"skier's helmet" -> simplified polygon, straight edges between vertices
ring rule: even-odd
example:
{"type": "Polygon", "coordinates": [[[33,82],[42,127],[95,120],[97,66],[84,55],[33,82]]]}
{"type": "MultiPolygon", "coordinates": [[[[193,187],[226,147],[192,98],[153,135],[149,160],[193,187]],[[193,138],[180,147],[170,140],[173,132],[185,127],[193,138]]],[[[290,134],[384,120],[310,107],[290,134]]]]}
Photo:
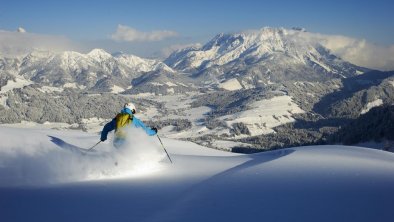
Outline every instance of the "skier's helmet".
{"type": "Polygon", "coordinates": [[[126,103],[124,106],[124,108],[126,108],[130,110],[134,115],[136,111],[135,105],[132,103],[126,103]]]}

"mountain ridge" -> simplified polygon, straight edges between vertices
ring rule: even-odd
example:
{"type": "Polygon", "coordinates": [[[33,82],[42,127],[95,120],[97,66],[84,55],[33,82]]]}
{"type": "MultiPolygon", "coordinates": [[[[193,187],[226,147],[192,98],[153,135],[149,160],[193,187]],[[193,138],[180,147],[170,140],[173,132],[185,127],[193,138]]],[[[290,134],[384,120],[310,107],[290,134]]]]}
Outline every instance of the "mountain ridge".
{"type": "MultiPolygon", "coordinates": [[[[147,72],[160,69],[170,72],[173,70],[161,62],[156,60],[145,59],[132,55],[119,55],[113,56],[102,49],[94,49],[85,54],[72,51],[68,51],[57,53],[46,51],[34,51],[19,59],[15,59],[13,66],[7,65],[8,58],[4,58],[0,59],[2,64],[1,71],[4,73],[23,76],[27,79],[43,85],[59,87],[63,86],[68,83],[75,83],[79,85],[81,89],[97,88],[96,84],[100,81],[106,80],[110,81],[109,86],[113,87],[116,84],[120,84],[120,87],[127,88],[132,79],[147,72]]],[[[110,91],[110,87],[100,89],[103,91],[110,91]]]]}
{"type": "Polygon", "coordinates": [[[199,48],[192,47],[176,51],[167,58],[164,63],[176,70],[183,72],[191,73],[194,77],[202,79],[204,81],[209,81],[214,85],[231,79],[236,78],[244,88],[250,87],[256,87],[269,84],[271,82],[280,82],[286,80],[303,80],[324,81],[333,78],[345,78],[361,74],[369,70],[369,69],[357,66],[345,61],[331,53],[328,49],[318,43],[311,41],[304,35],[304,31],[284,29],[285,28],[271,28],[267,27],[263,29],[232,34],[219,34],[212,39],[207,43],[199,48]]]}

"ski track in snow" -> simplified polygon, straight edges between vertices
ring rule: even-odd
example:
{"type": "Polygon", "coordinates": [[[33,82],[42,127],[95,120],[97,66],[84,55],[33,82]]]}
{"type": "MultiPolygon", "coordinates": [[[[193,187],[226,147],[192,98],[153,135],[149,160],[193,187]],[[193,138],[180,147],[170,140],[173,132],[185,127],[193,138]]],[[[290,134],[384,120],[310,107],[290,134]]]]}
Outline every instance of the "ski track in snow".
{"type": "Polygon", "coordinates": [[[76,131],[60,131],[45,129],[24,129],[0,127],[0,221],[263,221],[391,221],[394,216],[392,209],[394,202],[394,154],[383,151],[356,147],[332,146],[299,147],[248,155],[230,153],[209,149],[192,143],[162,138],[174,164],[169,163],[156,137],[148,137],[142,132],[132,131],[133,139],[124,151],[114,151],[110,141],[98,145],[91,154],[84,155],[59,147],[74,144],[76,149],[89,147],[97,142],[98,135],[83,133],[76,131]],[[114,166],[114,161],[118,162],[118,166],[114,166]]]}

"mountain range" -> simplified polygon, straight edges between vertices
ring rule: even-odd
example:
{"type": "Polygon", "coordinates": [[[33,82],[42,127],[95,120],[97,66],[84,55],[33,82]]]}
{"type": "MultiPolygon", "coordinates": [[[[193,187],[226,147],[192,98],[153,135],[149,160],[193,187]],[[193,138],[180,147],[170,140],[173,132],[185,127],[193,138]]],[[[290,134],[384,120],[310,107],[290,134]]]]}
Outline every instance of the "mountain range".
{"type": "Polygon", "coordinates": [[[281,82],[285,80],[308,81],[318,81],[327,80],[333,78],[341,78],[353,76],[360,74],[368,70],[351,64],[339,58],[331,53],[328,49],[317,43],[314,43],[303,37],[303,30],[289,30],[281,28],[264,28],[257,31],[252,31],[236,34],[219,34],[206,44],[200,48],[192,47],[181,50],[170,55],[164,62],[174,69],[184,72],[192,73],[193,77],[202,79],[209,82],[216,83],[224,83],[232,79],[236,79],[242,88],[247,88],[263,86],[273,82],[281,82]]]}
{"type": "MultiPolygon", "coordinates": [[[[69,51],[57,53],[35,51],[23,57],[11,59],[4,58],[0,60],[2,75],[14,73],[40,84],[59,87],[68,84],[75,84],[79,88],[104,92],[111,92],[116,87],[117,92],[139,86],[153,83],[164,84],[175,79],[188,87],[212,87],[228,89],[243,89],[259,87],[288,80],[303,81],[322,81],[334,78],[343,78],[357,75],[369,70],[353,65],[331,54],[329,50],[318,44],[310,42],[302,37],[303,31],[295,30],[264,28],[258,31],[235,34],[219,34],[206,44],[199,48],[193,47],[186,48],[175,52],[162,62],[157,60],[144,59],[136,56],[119,53],[112,55],[101,49],[95,49],[86,54],[69,51]],[[137,77],[143,77],[133,81],[137,77]]],[[[165,90],[161,92],[166,94],[165,90]]]]}

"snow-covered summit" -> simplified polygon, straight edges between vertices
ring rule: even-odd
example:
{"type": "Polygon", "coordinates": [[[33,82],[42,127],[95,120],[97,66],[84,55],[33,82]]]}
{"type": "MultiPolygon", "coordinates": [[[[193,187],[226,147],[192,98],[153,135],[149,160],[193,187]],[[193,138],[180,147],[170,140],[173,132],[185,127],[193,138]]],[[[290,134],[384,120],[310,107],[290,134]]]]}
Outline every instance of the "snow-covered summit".
{"type": "Polygon", "coordinates": [[[106,51],[102,49],[97,49],[97,48],[92,50],[86,55],[94,59],[99,60],[105,60],[113,57],[112,56],[112,55],[107,52],[106,51]]]}
{"type": "Polygon", "coordinates": [[[332,54],[323,46],[307,37],[304,31],[291,29],[266,27],[259,30],[251,30],[238,33],[228,34],[220,34],[216,36],[210,41],[200,48],[189,48],[178,51],[172,54],[164,62],[174,69],[190,72],[197,70],[200,72],[215,67],[232,66],[220,71],[223,74],[232,70],[245,69],[245,64],[247,69],[255,67],[261,67],[259,72],[270,72],[280,74],[286,73],[290,70],[294,73],[303,71],[305,76],[305,71],[318,73],[321,75],[325,73],[339,77],[346,77],[356,75],[357,67],[346,62],[332,54]]]}
{"type": "Polygon", "coordinates": [[[159,60],[148,59],[142,58],[134,55],[128,54],[119,53],[114,56],[114,58],[118,61],[131,67],[135,67],[136,70],[143,72],[147,72],[159,69],[162,69],[169,72],[174,72],[172,69],[162,62],[158,61],[159,60]]]}
{"type": "Polygon", "coordinates": [[[215,36],[214,38],[199,49],[191,48],[180,53],[181,57],[179,57],[175,54],[171,55],[169,59],[166,60],[166,63],[175,68],[181,69],[194,68],[199,68],[208,62],[210,66],[215,65],[223,65],[241,58],[252,57],[257,59],[271,56],[276,53],[286,53],[294,58],[299,59],[302,64],[303,56],[310,54],[314,51],[314,46],[309,44],[297,37],[298,32],[293,30],[289,30],[282,28],[264,28],[259,30],[254,30],[232,34],[226,34],[222,33],[215,36]],[[187,54],[183,52],[188,51],[187,54]]]}

